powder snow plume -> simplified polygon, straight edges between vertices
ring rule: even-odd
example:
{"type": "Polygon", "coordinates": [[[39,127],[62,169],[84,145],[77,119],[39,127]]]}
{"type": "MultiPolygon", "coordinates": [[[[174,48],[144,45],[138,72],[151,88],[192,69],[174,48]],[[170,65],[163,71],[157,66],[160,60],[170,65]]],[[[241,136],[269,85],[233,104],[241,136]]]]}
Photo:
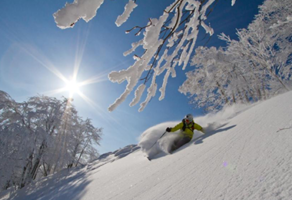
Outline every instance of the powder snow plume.
{"type": "Polygon", "coordinates": [[[161,139],[160,137],[165,133],[165,129],[168,127],[174,127],[180,121],[175,121],[171,122],[165,122],[154,126],[149,128],[141,134],[138,146],[139,145],[144,153],[148,156],[153,155],[160,151],[163,151],[167,153],[173,141],[176,137],[177,136],[173,133],[166,133],[161,139]]]}

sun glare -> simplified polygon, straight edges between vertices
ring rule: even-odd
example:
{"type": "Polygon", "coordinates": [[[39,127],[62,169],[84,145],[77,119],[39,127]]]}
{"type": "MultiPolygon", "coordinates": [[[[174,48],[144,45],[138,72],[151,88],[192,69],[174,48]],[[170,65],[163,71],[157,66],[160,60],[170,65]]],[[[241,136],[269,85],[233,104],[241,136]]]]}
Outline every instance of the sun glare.
{"type": "MultiPolygon", "coordinates": [[[[54,96],[58,94],[62,94],[66,98],[73,99],[73,95],[81,97],[84,101],[94,109],[98,111],[97,114],[101,116],[107,116],[107,120],[109,123],[115,120],[112,116],[108,114],[108,112],[103,110],[103,108],[81,91],[88,85],[94,84],[108,80],[107,75],[113,67],[110,68],[85,80],[82,80],[79,82],[76,81],[81,79],[78,75],[84,51],[87,37],[89,33],[89,30],[85,37],[80,37],[85,40],[77,40],[77,46],[74,65],[73,66],[73,72],[70,77],[70,78],[61,73],[60,68],[54,65],[45,55],[41,53],[42,51],[34,47],[35,46],[20,45],[21,48],[38,63],[49,71],[62,81],[60,88],[54,89],[50,91],[44,91],[43,94],[50,96],[54,96]]],[[[122,65],[125,63],[120,63],[116,68],[120,65],[122,65]]]]}
{"type": "Polygon", "coordinates": [[[72,81],[66,81],[66,85],[65,90],[68,91],[69,91],[70,95],[71,98],[74,94],[79,92],[80,84],[79,84],[74,80],[70,80],[72,81]]]}

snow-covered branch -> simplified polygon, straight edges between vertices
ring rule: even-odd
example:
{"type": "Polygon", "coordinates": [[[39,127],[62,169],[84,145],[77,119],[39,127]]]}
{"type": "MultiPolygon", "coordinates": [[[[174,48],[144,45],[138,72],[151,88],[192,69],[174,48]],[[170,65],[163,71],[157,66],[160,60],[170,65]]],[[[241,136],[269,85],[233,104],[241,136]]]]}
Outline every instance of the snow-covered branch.
{"type": "Polygon", "coordinates": [[[120,26],[127,21],[130,16],[130,15],[133,11],[136,6],[137,8],[137,4],[132,0],[129,0],[129,2],[125,7],[124,13],[117,18],[116,22],[115,22],[118,27],[120,26]]]}
{"type": "Polygon", "coordinates": [[[82,19],[88,22],[93,18],[95,17],[97,11],[100,7],[103,4],[104,0],[74,0],[73,4],[67,3],[66,3],[65,7],[59,10],[53,15],[56,23],[59,28],[64,29],[68,28],[72,28],[79,19],[82,19]]]}
{"type": "MultiPolygon", "coordinates": [[[[135,64],[127,69],[119,72],[113,72],[109,74],[110,81],[120,83],[124,81],[128,82],[127,88],[121,96],[109,107],[109,111],[113,111],[118,105],[124,101],[126,97],[130,94],[140,79],[144,81],[144,85],[152,76],[152,80],[151,84],[147,90],[146,100],[142,103],[141,103],[139,111],[142,111],[147,105],[151,98],[155,96],[157,88],[156,80],[159,75],[166,71],[161,88],[159,90],[161,94],[159,100],[164,100],[166,88],[170,75],[176,78],[176,66],[180,65],[184,70],[188,63],[196,42],[198,34],[199,27],[201,24],[209,35],[213,35],[213,30],[204,23],[205,18],[205,12],[214,1],[211,0],[207,1],[187,1],[180,0],[173,3],[166,8],[164,13],[157,19],[151,19],[151,20],[143,33],[145,37],[139,43],[144,48],[145,52],[135,64]],[[149,71],[144,78],[141,77],[144,71],[149,71]],[[183,14],[184,10],[187,14],[185,18],[183,14]],[[173,13],[171,18],[169,13],[173,13]],[[170,55],[169,52],[173,52],[170,55]]],[[[139,96],[135,95],[135,99],[131,101],[136,103],[143,93],[142,94],[140,86],[134,94],[139,94],[139,96]]],[[[127,51],[126,55],[132,51],[127,51]]]]}
{"type": "MultiPolygon", "coordinates": [[[[139,45],[145,50],[142,55],[135,54],[134,59],[134,64],[123,70],[111,72],[108,78],[113,82],[121,83],[125,81],[128,83],[124,91],[118,99],[109,107],[109,111],[113,111],[118,106],[122,103],[135,88],[141,80],[145,82],[136,89],[135,96],[130,105],[132,106],[139,102],[142,95],[146,88],[146,83],[152,78],[151,84],[147,90],[146,100],[140,106],[139,111],[142,111],[147,105],[150,99],[156,95],[157,84],[156,83],[157,78],[164,72],[163,82],[159,90],[161,94],[159,100],[164,99],[167,85],[169,77],[176,77],[176,69],[179,65],[184,70],[188,64],[196,43],[199,32],[199,27],[202,26],[208,34],[212,35],[215,31],[205,23],[208,15],[206,14],[215,0],[175,0],[169,6],[165,8],[162,14],[159,18],[151,18],[146,26],[137,26],[126,32],[128,33],[138,28],[136,35],[143,33],[143,39],[133,44],[131,49],[123,54],[128,55],[135,51],[139,45]]],[[[80,17],[87,21],[92,19],[93,15],[103,2],[97,0],[93,1],[85,0],[81,1],[75,0],[73,4],[67,4],[65,7],[54,14],[55,20],[58,26],[62,28],[72,27],[80,17]],[[88,8],[88,13],[86,12],[86,8],[88,8]],[[92,6],[88,7],[92,2],[92,6]]],[[[117,18],[116,23],[118,27],[127,20],[135,7],[137,6],[133,0],[129,0],[128,4],[125,7],[124,13],[117,18]]],[[[236,0],[232,0],[233,6],[236,0]]]]}

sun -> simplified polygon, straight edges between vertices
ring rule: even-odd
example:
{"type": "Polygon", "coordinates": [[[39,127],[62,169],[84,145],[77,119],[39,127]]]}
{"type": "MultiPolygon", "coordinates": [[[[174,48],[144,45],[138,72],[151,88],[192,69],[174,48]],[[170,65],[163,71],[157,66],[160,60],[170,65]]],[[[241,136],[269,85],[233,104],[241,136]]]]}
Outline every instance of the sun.
{"type": "Polygon", "coordinates": [[[76,82],[76,80],[68,80],[64,81],[66,82],[65,90],[69,92],[69,94],[70,98],[74,96],[73,95],[80,92],[80,83],[76,82]]]}

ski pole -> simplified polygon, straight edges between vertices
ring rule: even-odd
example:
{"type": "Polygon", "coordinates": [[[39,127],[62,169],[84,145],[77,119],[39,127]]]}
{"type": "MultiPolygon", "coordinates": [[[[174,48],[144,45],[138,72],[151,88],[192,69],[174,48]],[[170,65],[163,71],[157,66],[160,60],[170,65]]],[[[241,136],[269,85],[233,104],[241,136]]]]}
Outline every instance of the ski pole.
{"type": "Polygon", "coordinates": [[[150,148],[150,149],[156,144],[158,140],[162,138],[166,133],[166,130],[161,136],[150,148]]]}

